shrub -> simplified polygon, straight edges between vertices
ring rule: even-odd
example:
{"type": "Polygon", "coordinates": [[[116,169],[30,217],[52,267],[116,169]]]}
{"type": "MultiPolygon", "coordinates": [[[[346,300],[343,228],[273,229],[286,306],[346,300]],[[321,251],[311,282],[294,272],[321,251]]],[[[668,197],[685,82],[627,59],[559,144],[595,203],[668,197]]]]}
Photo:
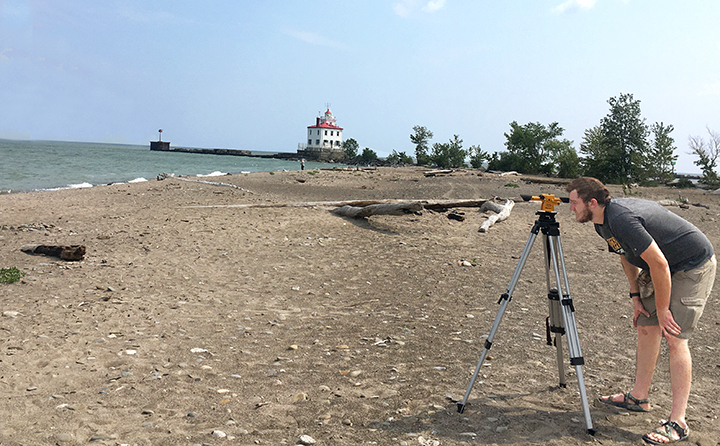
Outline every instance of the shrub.
{"type": "Polygon", "coordinates": [[[4,283],[8,284],[17,282],[26,274],[20,271],[15,267],[10,268],[4,268],[0,269],[0,283],[4,283]]]}

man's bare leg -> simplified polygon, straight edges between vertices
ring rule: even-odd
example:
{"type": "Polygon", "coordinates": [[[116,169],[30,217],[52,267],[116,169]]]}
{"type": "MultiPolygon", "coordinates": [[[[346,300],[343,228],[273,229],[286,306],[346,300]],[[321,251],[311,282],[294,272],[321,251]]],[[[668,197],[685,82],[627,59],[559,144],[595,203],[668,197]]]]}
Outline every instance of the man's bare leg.
{"type": "MultiPolygon", "coordinates": [[[[670,369],[672,400],[672,407],[669,420],[677,423],[684,430],[687,426],[685,419],[687,405],[691,386],[692,376],[692,361],[687,339],[681,339],[670,335],[666,337],[668,341],[670,361],[670,369]]],[[[665,439],[653,432],[646,435],[651,439],[662,443],[665,439]]]]}
{"type": "MultiPolygon", "coordinates": [[[[662,332],[660,326],[637,326],[638,335],[636,359],[636,374],[635,383],[630,393],[634,397],[641,400],[649,398],[649,390],[654,374],[656,364],[659,354],[660,345],[662,340],[662,332]]],[[[624,394],[617,394],[612,396],[612,401],[621,402],[624,400],[624,394]]],[[[645,409],[649,409],[649,403],[639,405],[645,409]]]]}

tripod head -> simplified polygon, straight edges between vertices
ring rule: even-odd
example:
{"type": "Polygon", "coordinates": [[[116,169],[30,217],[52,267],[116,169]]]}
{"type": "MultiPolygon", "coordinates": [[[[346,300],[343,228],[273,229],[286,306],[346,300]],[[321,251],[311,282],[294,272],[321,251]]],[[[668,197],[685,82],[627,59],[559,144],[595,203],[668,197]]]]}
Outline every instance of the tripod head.
{"type": "Polygon", "coordinates": [[[525,201],[541,201],[541,211],[546,212],[554,212],[554,207],[562,202],[567,203],[569,202],[569,198],[565,197],[557,197],[552,194],[540,194],[536,196],[534,195],[522,195],[521,193],[521,198],[525,201]]]}

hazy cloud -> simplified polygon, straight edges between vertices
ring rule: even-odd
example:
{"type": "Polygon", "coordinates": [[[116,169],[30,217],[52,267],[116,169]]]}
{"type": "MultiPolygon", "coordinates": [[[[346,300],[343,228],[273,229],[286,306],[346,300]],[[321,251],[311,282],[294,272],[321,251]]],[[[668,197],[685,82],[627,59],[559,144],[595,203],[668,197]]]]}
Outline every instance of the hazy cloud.
{"type": "Polygon", "coordinates": [[[581,10],[585,10],[590,9],[596,4],[596,0],[568,0],[552,9],[554,12],[559,14],[568,13],[575,13],[581,10]]]}
{"type": "Polygon", "coordinates": [[[396,14],[402,17],[408,17],[414,10],[420,9],[425,12],[433,13],[445,7],[446,0],[433,0],[427,1],[421,8],[420,6],[423,2],[419,0],[399,0],[394,3],[393,8],[396,14]]]}
{"type": "Polygon", "coordinates": [[[423,7],[423,11],[430,12],[435,12],[441,9],[445,6],[446,0],[431,0],[423,7]]]}
{"type": "Polygon", "coordinates": [[[11,58],[5,53],[9,53],[13,50],[10,48],[6,48],[0,52],[0,63],[5,62],[5,63],[9,63],[11,60],[11,58]]]}
{"type": "Polygon", "coordinates": [[[335,48],[342,48],[345,46],[340,43],[324,37],[320,35],[313,32],[299,31],[289,30],[285,32],[285,33],[299,40],[312,45],[325,46],[335,48]]]}

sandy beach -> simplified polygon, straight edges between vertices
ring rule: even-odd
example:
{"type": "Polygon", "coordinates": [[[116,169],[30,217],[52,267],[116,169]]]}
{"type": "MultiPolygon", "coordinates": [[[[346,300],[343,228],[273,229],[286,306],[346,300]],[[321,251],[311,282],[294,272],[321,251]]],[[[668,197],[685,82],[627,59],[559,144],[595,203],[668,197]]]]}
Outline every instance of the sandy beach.
{"type": "MultiPolygon", "coordinates": [[[[498,309],[498,298],[506,289],[539,210],[538,202],[517,202],[509,218],[482,234],[478,229],[488,215],[474,206],[353,220],[330,213],[338,202],[358,200],[515,200],[522,194],[550,193],[565,196],[563,184],[540,183],[540,179],[463,170],[427,178],[422,168],[408,167],[351,171],[316,170],[228,175],[201,182],[177,178],[49,192],[0,195],[0,268],[18,267],[26,275],[17,283],[0,285],[0,397],[0,444],[5,445],[284,445],[306,444],[329,445],[534,445],[635,444],[669,414],[671,400],[667,348],[664,344],[650,397],[653,410],[641,415],[596,404],[597,396],[629,390],[634,378],[635,333],[626,282],[618,259],[589,225],[576,223],[566,203],[556,208],[585,365],[583,369],[596,436],[587,435],[574,368],[570,368],[565,347],[567,388],[559,388],[554,347],[545,344],[545,320],[548,314],[542,245],[536,242],[464,413],[458,413],[454,402],[462,398],[498,309]],[[80,262],[21,252],[27,244],[84,245],[87,253],[80,262]]],[[[720,377],[720,287],[716,286],[690,344],[694,362],[694,378],[688,411],[691,444],[718,446],[720,377]]],[[[688,207],[668,206],[701,229],[720,250],[720,196],[693,189],[633,188],[631,196],[655,200],[687,199],[688,207]]],[[[624,196],[621,187],[610,187],[614,196],[624,196]]]]}

